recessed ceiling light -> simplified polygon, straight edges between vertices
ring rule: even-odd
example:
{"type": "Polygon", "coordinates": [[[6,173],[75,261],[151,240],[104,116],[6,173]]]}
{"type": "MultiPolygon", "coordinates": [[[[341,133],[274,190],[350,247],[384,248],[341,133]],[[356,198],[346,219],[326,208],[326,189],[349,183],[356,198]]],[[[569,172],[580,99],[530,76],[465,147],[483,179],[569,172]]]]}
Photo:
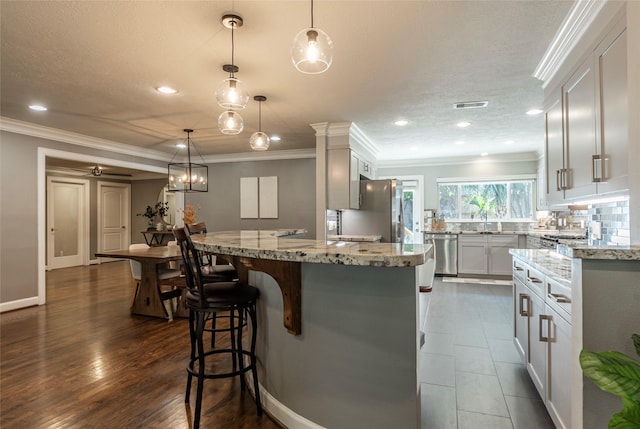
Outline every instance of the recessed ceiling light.
{"type": "Polygon", "coordinates": [[[281,137],[277,135],[273,135],[270,137],[271,141],[280,141],[281,139],[281,137]]]}
{"type": "Polygon", "coordinates": [[[462,121],[462,122],[457,123],[457,126],[461,128],[465,128],[471,125],[471,123],[466,121],[462,121]]]}
{"type": "Polygon", "coordinates": [[[487,156],[488,156],[488,152],[483,152],[479,155],[484,157],[487,156]]]}
{"type": "Polygon", "coordinates": [[[405,126],[409,123],[408,120],[402,119],[398,120],[397,120],[393,123],[397,126],[405,126]]]}
{"type": "Polygon", "coordinates": [[[177,143],[176,146],[178,148],[185,148],[187,147],[185,143],[183,142],[179,142],[181,143],[177,143]]]}
{"type": "Polygon", "coordinates": [[[463,141],[456,141],[455,144],[458,145],[463,145],[466,143],[463,141]]]}
{"type": "Polygon", "coordinates": [[[29,108],[35,111],[46,111],[48,110],[47,107],[40,105],[30,105],[29,108]]]}
{"type": "Polygon", "coordinates": [[[531,116],[540,114],[544,111],[540,109],[535,108],[537,109],[530,109],[530,110],[526,112],[526,114],[531,116]]]}
{"type": "Polygon", "coordinates": [[[512,140],[508,140],[503,143],[509,145],[516,143],[512,140]]]}
{"type": "Polygon", "coordinates": [[[165,86],[161,86],[156,88],[157,91],[162,93],[165,94],[176,94],[178,91],[176,89],[169,87],[165,86]]]}

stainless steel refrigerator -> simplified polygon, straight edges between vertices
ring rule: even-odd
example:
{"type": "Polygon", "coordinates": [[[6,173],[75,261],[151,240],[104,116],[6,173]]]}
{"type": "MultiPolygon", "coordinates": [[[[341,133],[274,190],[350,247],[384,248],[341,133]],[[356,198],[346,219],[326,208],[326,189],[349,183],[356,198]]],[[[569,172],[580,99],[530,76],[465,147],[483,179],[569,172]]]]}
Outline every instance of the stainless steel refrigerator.
{"type": "Polygon", "coordinates": [[[402,189],[395,179],[387,180],[360,180],[360,210],[343,210],[341,218],[341,235],[382,235],[381,242],[403,242],[404,234],[402,204],[402,189]]]}

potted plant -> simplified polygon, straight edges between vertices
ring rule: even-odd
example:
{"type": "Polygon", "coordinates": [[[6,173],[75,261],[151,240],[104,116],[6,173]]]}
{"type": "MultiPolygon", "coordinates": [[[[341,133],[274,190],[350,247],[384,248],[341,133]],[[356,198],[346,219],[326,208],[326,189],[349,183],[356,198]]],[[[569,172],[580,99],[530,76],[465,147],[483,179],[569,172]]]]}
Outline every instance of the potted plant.
{"type": "Polygon", "coordinates": [[[138,213],[137,216],[142,216],[147,218],[148,220],[148,225],[147,230],[151,230],[155,228],[154,224],[154,220],[158,213],[156,209],[153,207],[149,205],[148,205],[143,213],[138,213]]]}
{"type": "Polygon", "coordinates": [[[169,209],[168,202],[166,202],[158,201],[155,206],[155,210],[160,219],[156,227],[157,230],[163,230],[167,227],[166,226],[165,218],[169,212],[169,209]]]}
{"type": "MultiPolygon", "coordinates": [[[[600,389],[618,396],[622,399],[622,410],[611,417],[608,425],[609,429],[625,429],[640,428],[640,363],[627,355],[617,351],[592,352],[582,349],[579,359],[581,367],[585,376],[592,380],[600,389]]],[[[632,339],[636,352],[640,357],[640,334],[632,334],[632,339]]]]}

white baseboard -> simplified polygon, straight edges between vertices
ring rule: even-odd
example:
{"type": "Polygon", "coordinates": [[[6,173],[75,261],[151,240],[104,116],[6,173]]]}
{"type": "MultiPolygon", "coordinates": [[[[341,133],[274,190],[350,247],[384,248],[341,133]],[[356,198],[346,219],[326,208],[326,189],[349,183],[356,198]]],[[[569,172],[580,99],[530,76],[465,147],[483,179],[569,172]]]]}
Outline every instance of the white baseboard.
{"type": "Polygon", "coordinates": [[[13,310],[34,306],[38,305],[38,296],[13,301],[2,303],[0,303],[0,313],[13,310]]]}
{"type": "MultiPolygon", "coordinates": [[[[288,429],[327,429],[315,423],[294,412],[276,399],[259,383],[260,395],[262,407],[265,412],[288,429]]],[[[252,374],[249,372],[245,374],[247,386],[255,397],[255,393],[253,390],[253,379],[252,374]]]]}

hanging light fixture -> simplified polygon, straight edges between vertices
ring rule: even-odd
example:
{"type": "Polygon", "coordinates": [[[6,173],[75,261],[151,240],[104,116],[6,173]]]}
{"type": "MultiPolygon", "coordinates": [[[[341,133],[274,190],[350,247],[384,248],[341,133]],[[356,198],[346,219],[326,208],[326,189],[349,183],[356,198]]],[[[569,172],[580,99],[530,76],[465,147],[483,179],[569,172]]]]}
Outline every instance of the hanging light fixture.
{"type": "Polygon", "coordinates": [[[234,30],[243,25],[243,20],[240,16],[233,14],[225,14],[221,20],[222,24],[227,28],[231,29],[231,64],[227,64],[223,65],[223,71],[229,73],[229,77],[223,80],[218,86],[215,92],[217,103],[222,107],[226,109],[245,109],[249,100],[249,96],[242,82],[234,76],[240,70],[234,63],[235,48],[234,37],[234,30]]]}
{"type": "Polygon", "coordinates": [[[270,144],[270,137],[265,133],[261,131],[261,103],[267,100],[266,96],[258,95],[259,96],[254,96],[254,100],[259,102],[259,131],[252,134],[250,140],[250,145],[253,150],[258,151],[264,151],[268,149],[270,144]]]}
{"type": "Polygon", "coordinates": [[[187,137],[185,143],[187,151],[187,162],[179,163],[170,162],[168,165],[168,187],[169,191],[178,192],[208,192],[208,166],[204,164],[204,160],[190,138],[190,133],[194,132],[191,128],[182,130],[187,133],[187,137]],[[191,163],[191,150],[192,146],[202,160],[203,164],[191,163]]]}
{"type": "Polygon", "coordinates": [[[240,114],[232,110],[229,110],[224,112],[219,116],[218,121],[218,126],[220,130],[223,134],[232,135],[236,135],[242,132],[244,127],[244,123],[242,118],[240,114]]]}
{"type": "Polygon", "coordinates": [[[313,0],[311,0],[311,26],[302,30],[295,36],[291,50],[291,56],[293,64],[298,71],[308,74],[314,74],[323,73],[331,66],[333,57],[333,43],[330,37],[322,30],[314,27],[313,0]]]}

